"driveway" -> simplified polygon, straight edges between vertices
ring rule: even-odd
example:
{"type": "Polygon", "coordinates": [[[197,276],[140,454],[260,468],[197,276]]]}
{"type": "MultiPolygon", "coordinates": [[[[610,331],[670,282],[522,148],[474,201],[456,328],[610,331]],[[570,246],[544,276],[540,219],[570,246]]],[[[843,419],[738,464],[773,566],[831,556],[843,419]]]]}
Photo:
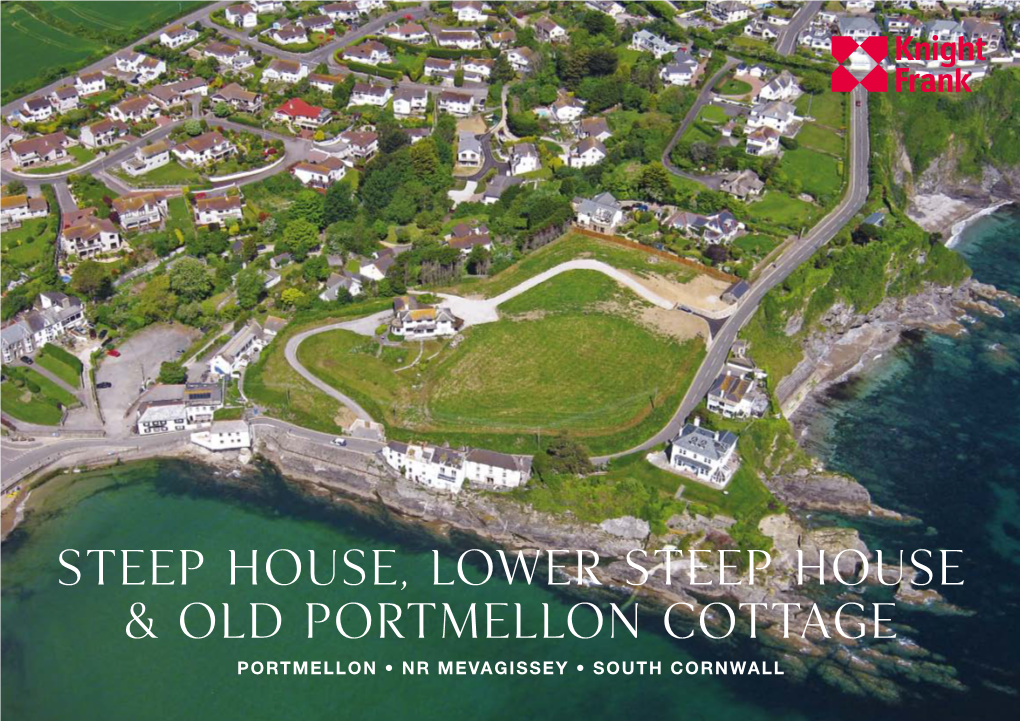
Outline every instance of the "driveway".
{"type": "Polygon", "coordinates": [[[97,391],[109,435],[127,435],[134,419],[126,416],[138,398],[144,381],[157,379],[162,361],[180,359],[180,351],[187,349],[199,334],[197,330],[186,326],[174,324],[153,326],[144,330],[117,347],[121,357],[106,356],[95,373],[97,383],[110,382],[112,387],[97,391]]]}

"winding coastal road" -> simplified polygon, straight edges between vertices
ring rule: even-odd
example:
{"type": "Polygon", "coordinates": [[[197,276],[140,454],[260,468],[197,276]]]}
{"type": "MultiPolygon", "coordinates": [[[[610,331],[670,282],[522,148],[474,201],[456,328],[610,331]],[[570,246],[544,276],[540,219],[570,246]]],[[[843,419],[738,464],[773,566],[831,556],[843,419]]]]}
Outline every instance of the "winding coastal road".
{"type": "Polygon", "coordinates": [[[801,5],[791,19],[790,23],[779,30],[776,42],[776,49],[779,54],[787,56],[795,51],[797,43],[797,38],[821,9],[824,3],[819,1],[811,1],[801,5]]]}

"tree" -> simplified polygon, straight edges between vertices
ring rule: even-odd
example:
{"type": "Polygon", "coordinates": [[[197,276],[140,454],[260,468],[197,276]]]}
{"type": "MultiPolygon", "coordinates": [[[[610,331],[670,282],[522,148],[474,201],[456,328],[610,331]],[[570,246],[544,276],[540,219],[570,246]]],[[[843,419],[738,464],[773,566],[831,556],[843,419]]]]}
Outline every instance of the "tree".
{"type": "Polygon", "coordinates": [[[440,163],[438,152],[435,141],[431,138],[426,138],[413,145],[408,151],[411,164],[415,174],[420,180],[428,179],[439,169],[440,163]]]}
{"type": "Polygon", "coordinates": [[[331,94],[338,107],[346,107],[350,99],[356,80],[353,73],[347,75],[343,83],[334,86],[331,94]]]}
{"type": "Polygon", "coordinates": [[[299,193],[290,207],[290,217],[293,219],[303,219],[314,225],[316,229],[324,227],[323,222],[323,207],[324,205],[323,196],[312,190],[306,190],[299,193]]]}
{"type": "Polygon", "coordinates": [[[213,110],[215,116],[219,118],[225,118],[232,114],[232,108],[227,102],[217,102],[213,110]]]}
{"type": "Polygon", "coordinates": [[[172,385],[183,384],[187,381],[187,370],[182,364],[174,361],[165,361],[161,363],[159,374],[157,379],[159,383],[172,385]]]}
{"type": "Polygon", "coordinates": [[[324,201],[322,222],[327,227],[338,221],[344,221],[353,219],[357,212],[357,204],[353,198],[349,185],[345,183],[333,183],[327,190],[324,201]]]}
{"type": "Polygon", "coordinates": [[[73,272],[71,286],[75,292],[94,301],[108,297],[113,291],[112,281],[104,265],[92,260],[86,260],[81,262],[73,272]]]}
{"type": "Polygon", "coordinates": [[[705,257],[711,261],[713,265],[719,265],[725,262],[728,257],[728,252],[725,246],[717,244],[713,244],[706,248],[704,252],[705,257]]]}
{"type": "Polygon", "coordinates": [[[242,309],[250,310],[258,304],[264,295],[265,291],[265,278],[262,272],[254,267],[250,267],[238,273],[236,281],[236,291],[238,304],[242,309]]]}
{"type": "Polygon", "coordinates": [[[296,306],[302,303],[303,299],[305,298],[305,294],[297,288],[286,288],[281,295],[281,300],[284,305],[291,306],[296,306]]]}
{"type": "Polygon", "coordinates": [[[672,196],[672,184],[670,174],[661,163],[656,162],[649,165],[641,172],[640,185],[643,192],[652,199],[658,202],[664,202],[672,196]]]}
{"type": "Polygon", "coordinates": [[[505,53],[501,53],[497,58],[494,64],[491,74],[493,84],[500,83],[507,83],[515,77],[515,73],[505,53]]]}
{"type": "Polygon", "coordinates": [[[4,186],[5,194],[11,196],[22,195],[26,193],[26,185],[21,181],[16,179],[11,181],[4,186]]]}
{"type": "Polygon", "coordinates": [[[341,286],[337,289],[336,300],[336,304],[340,306],[348,305],[353,302],[354,299],[350,292],[347,288],[341,286]]]}
{"type": "Polygon", "coordinates": [[[196,137],[202,133],[202,124],[197,120],[192,119],[186,121],[183,125],[184,132],[192,137],[196,137]]]}
{"type": "Polygon", "coordinates": [[[454,76],[454,83],[455,87],[462,87],[464,83],[464,72],[462,67],[458,66],[454,76]]]}
{"type": "Polygon", "coordinates": [[[178,296],[187,301],[198,301],[208,297],[213,288],[213,282],[206,265],[196,258],[185,257],[175,263],[169,273],[170,287],[178,296]]]}
{"type": "Polygon", "coordinates": [[[307,220],[300,218],[289,222],[284,230],[283,240],[289,247],[292,253],[299,262],[303,260],[311,249],[318,243],[318,228],[307,220]]]}
{"type": "Polygon", "coordinates": [[[133,309],[144,318],[146,322],[154,322],[168,320],[174,316],[178,303],[178,297],[170,290],[170,280],[168,276],[162,275],[154,278],[146,284],[144,288],[138,295],[133,309]]]}
{"type": "Polygon", "coordinates": [[[472,249],[467,258],[467,265],[469,272],[475,275],[482,275],[487,274],[491,265],[491,254],[483,245],[475,245],[472,249]]]}
{"type": "Polygon", "coordinates": [[[575,475],[585,475],[591,473],[594,469],[589,458],[587,449],[582,445],[568,436],[563,435],[552,440],[544,453],[536,454],[534,460],[539,464],[539,473],[545,482],[550,475],[568,474],[575,475]]]}
{"type": "Polygon", "coordinates": [[[258,254],[258,244],[254,235],[249,235],[242,241],[241,258],[243,262],[249,262],[255,259],[258,254]]]}
{"type": "Polygon", "coordinates": [[[320,254],[307,260],[302,267],[302,274],[304,279],[308,282],[317,282],[326,280],[330,274],[330,268],[326,257],[320,254]]]}

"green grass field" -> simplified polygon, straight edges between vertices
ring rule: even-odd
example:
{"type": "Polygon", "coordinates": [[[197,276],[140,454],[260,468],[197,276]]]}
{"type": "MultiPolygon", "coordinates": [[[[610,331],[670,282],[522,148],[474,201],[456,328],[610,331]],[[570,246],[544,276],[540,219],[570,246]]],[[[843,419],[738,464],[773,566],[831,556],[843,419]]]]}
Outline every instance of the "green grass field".
{"type": "Polygon", "coordinates": [[[705,105],[700,112],[699,119],[712,124],[723,124],[727,122],[728,117],[725,111],[722,107],[715,105],[705,105]]]}
{"type": "Polygon", "coordinates": [[[52,256],[55,237],[56,223],[52,216],[25,221],[20,228],[4,231],[0,239],[0,244],[3,262],[25,268],[34,266],[43,260],[52,256]],[[50,231],[51,223],[54,228],[50,231]]]}
{"type": "Polygon", "coordinates": [[[538,437],[568,431],[596,452],[619,451],[656,432],[670,417],[704,353],[700,341],[677,342],[642,325],[631,312],[643,303],[633,294],[596,271],[573,271],[559,275],[507,303],[503,320],[470,328],[457,348],[448,350],[440,340],[425,344],[422,363],[398,373],[418,356],[418,344],[381,348],[373,340],[344,331],[329,331],[306,340],[298,351],[300,362],[321,378],[354,398],[374,416],[385,421],[390,437],[416,438],[519,452],[534,452],[538,437]],[[610,312],[601,304],[612,301],[616,307],[610,312]]]}
{"type": "Polygon", "coordinates": [[[4,2],[0,7],[0,21],[4,29],[4,39],[0,53],[2,64],[0,78],[5,86],[34,79],[47,69],[73,65],[88,58],[94,53],[103,49],[100,43],[83,38],[78,38],[61,30],[52,27],[36,17],[23,6],[4,2]]]}
{"type": "Polygon", "coordinates": [[[44,368],[69,385],[75,388],[80,388],[80,384],[81,377],[79,372],[68,364],[58,357],[57,353],[47,353],[45,347],[36,356],[35,360],[38,365],[44,368]]]}
{"type": "Polygon", "coordinates": [[[77,404],[77,398],[47,378],[29,368],[19,368],[15,370],[7,368],[8,374],[16,374],[25,380],[38,386],[40,390],[34,393],[26,387],[17,388],[12,381],[6,381],[0,397],[0,404],[4,412],[17,419],[29,423],[44,425],[56,425],[60,423],[63,414],[56,402],[69,409],[77,404]]]}
{"type": "Polygon", "coordinates": [[[797,135],[797,140],[800,145],[837,156],[842,156],[844,149],[844,139],[836,132],[816,123],[806,123],[797,135]]]}
{"type": "Polygon", "coordinates": [[[750,205],[749,211],[753,219],[774,223],[796,230],[808,224],[816,209],[811,203],[772,190],[767,192],[761,200],[750,205]]]}
{"type": "Polygon", "coordinates": [[[745,82],[729,76],[721,81],[715,86],[715,90],[722,95],[739,96],[747,94],[751,92],[752,86],[745,82]]]}
{"type": "Polygon", "coordinates": [[[779,167],[791,176],[800,180],[803,191],[810,194],[816,198],[835,195],[839,190],[842,183],[842,177],[839,169],[840,161],[830,156],[805,147],[800,147],[795,150],[787,150],[781,159],[779,167]]]}
{"type": "Polygon", "coordinates": [[[114,173],[119,178],[128,184],[137,187],[160,187],[177,185],[184,186],[190,186],[199,185],[205,182],[205,177],[192,168],[186,167],[175,161],[174,161],[139,176],[131,176],[121,171],[114,173]]]}
{"type": "Polygon", "coordinates": [[[741,249],[744,253],[752,255],[756,257],[763,257],[773,250],[778,244],[777,239],[771,236],[761,235],[746,235],[740,237],[733,241],[733,246],[741,249]]]}
{"type": "Polygon", "coordinates": [[[798,116],[811,116],[819,123],[833,128],[840,129],[844,128],[844,104],[845,98],[843,94],[827,92],[817,95],[804,94],[796,100],[795,105],[798,116]]]}

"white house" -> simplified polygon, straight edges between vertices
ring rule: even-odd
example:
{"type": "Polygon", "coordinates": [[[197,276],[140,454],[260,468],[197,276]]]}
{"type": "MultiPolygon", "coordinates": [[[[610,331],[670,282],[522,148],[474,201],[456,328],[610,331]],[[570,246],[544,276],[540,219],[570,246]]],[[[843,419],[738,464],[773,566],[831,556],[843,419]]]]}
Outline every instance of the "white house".
{"type": "Polygon", "coordinates": [[[168,432],[176,432],[210,427],[216,410],[223,406],[222,389],[218,383],[188,383],[181,385],[155,385],[148,389],[139,400],[136,412],[136,430],[139,435],[149,435],[168,432]]]}
{"type": "Polygon", "coordinates": [[[606,158],[608,154],[606,149],[602,142],[595,138],[590,137],[581,140],[571,147],[567,159],[567,163],[569,167],[580,168],[588,167],[600,163],[606,158]]]}
{"type": "Polygon", "coordinates": [[[407,479],[434,489],[455,493],[461,490],[465,478],[464,455],[458,451],[426,444],[407,444],[391,440],[381,452],[388,465],[407,479]]]}
{"type": "Polygon", "coordinates": [[[800,89],[793,75],[787,69],[783,71],[760,89],[755,101],[759,103],[779,100],[786,101],[790,101],[800,95],[800,89]]]}
{"type": "Polygon", "coordinates": [[[472,24],[484,23],[488,18],[486,11],[489,7],[482,2],[478,2],[471,0],[466,1],[456,0],[452,4],[452,11],[456,15],[458,22],[472,24]]]}
{"type": "Polygon", "coordinates": [[[236,450],[251,447],[251,435],[248,423],[243,420],[232,420],[228,421],[213,421],[207,431],[193,432],[190,437],[192,443],[213,451],[236,450]]]}
{"type": "Polygon", "coordinates": [[[745,418],[761,416],[767,408],[768,402],[766,395],[757,391],[754,375],[733,372],[729,368],[718,377],[707,395],[707,409],[726,418],[745,418]]]}
{"type": "Polygon", "coordinates": [[[575,128],[578,138],[594,138],[604,143],[612,134],[604,117],[583,118],[575,128]]]}
{"type": "Polygon", "coordinates": [[[76,76],[75,87],[79,95],[83,97],[105,91],[106,87],[106,79],[102,72],[95,72],[76,76]]]}
{"type": "Polygon", "coordinates": [[[390,100],[392,96],[392,90],[390,86],[359,82],[354,85],[348,105],[350,107],[364,105],[382,107],[386,105],[390,100]]]}
{"type": "Polygon", "coordinates": [[[489,33],[486,37],[486,41],[490,47],[497,49],[505,48],[516,42],[516,33],[512,30],[501,31],[489,33]]]}
{"type": "Polygon", "coordinates": [[[455,316],[449,309],[439,306],[423,306],[405,296],[394,299],[394,316],[390,323],[390,331],[395,335],[408,340],[422,340],[454,335],[462,325],[463,321],[455,316]]]}
{"type": "Polygon", "coordinates": [[[725,25],[743,21],[749,18],[752,14],[752,10],[748,4],[734,0],[708,0],[707,9],[711,17],[718,22],[725,25]]]}
{"type": "Polygon", "coordinates": [[[232,337],[211,360],[209,366],[211,372],[224,376],[232,376],[237,377],[245,366],[258,355],[266,343],[262,327],[257,321],[252,320],[239,330],[232,337]]]}
{"type": "Polygon", "coordinates": [[[427,90],[413,87],[398,87],[393,94],[393,112],[396,117],[404,117],[421,114],[426,111],[428,103],[428,94],[427,90]]]}
{"type": "Polygon", "coordinates": [[[438,106],[440,110],[458,116],[466,116],[471,114],[475,109],[475,99],[472,95],[448,91],[443,91],[439,97],[438,106]]]}
{"type": "Polygon", "coordinates": [[[158,225],[167,217],[168,211],[167,201],[164,195],[143,191],[128,194],[114,199],[112,206],[118,215],[118,223],[126,230],[131,230],[158,225]]]}
{"type": "Polygon", "coordinates": [[[154,80],[166,71],[166,66],[163,60],[130,50],[123,50],[115,56],[116,67],[120,72],[135,74],[135,82],[139,84],[145,84],[154,80]]]}
{"type": "Polygon", "coordinates": [[[65,255],[75,255],[80,259],[87,259],[103,254],[115,252],[121,248],[122,239],[115,225],[108,218],[102,219],[95,217],[95,208],[87,208],[62,217],[64,225],[60,232],[60,246],[65,255]]]}
{"type": "Polygon", "coordinates": [[[224,102],[235,109],[243,112],[254,113],[261,111],[263,104],[262,95],[246,90],[237,83],[230,83],[217,91],[210,96],[210,100],[214,103],[224,102]]]}
{"type": "Polygon", "coordinates": [[[464,50],[473,50],[482,48],[482,42],[477,32],[473,30],[456,30],[440,29],[435,37],[437,43],[440,47],[453,48],[464,50]]]}
{"type": "Polygon", "coordinates": [[[357,20],[361,13],[355,2],[338,2],[320,6],[319,11],[324,14],[329,16],[333,22],[351,22],[357,20]]]}
{"type": "Polygon", "coordinates": [[[565,96],[557,99],[550,107],[550,112],[552,119],[556,122],[561,124],[574,122],[580,118],[584,111],[584,102],[581,100],[572,96],[565,96]]]}
{"type": "Polygon", "coordinates": [[[333,21],[326,15],[305,15],[297,23],[310,32],[326,33],[333,30],[333,21]]]}
{"type": "Polygon", "coordinates": [[[241,3],[229,6],[225,10],[225,19],[232,24],[244,28],[253,28],[257,26],[258,22],[258,15],[250,4],[246,3],[241,3]]]}
{"type": "Polygon", "coordinates": [[[744,28],[743,33],[750,37],[761,40],[773,40],[777,38],[778,34],[773,24],[768,22],[762,18],[757,18],[748,23],[744,28]]]}
{"type": "Polygon", "coordinates": [[[353,297],[360,295],[363,288],[362,278],[358,275],[344,270],[342,273],[332,273],[325,283],[323,291],[319,294],[319,298],[327,302],[331,302],[336,300],[339,294],[340,289],[345,289],[353,297]]]}
{"type": "Polygon", "coordinates": [[[472,483],[477,483],[501,489],[506,488],[515,488],[525,484],[530,477],[531,469],[531,459],[525,456],[515,456],[482,449],[470,449],[465,456],[464,471],[466,480],[472,483]]]}
{"type": "Polygon", "coordinates": [[[219,195],[217,196],[197,198],[194,203],[195,222],[199,225],[209,225],[214,224],[223,225],[230,221],[239,221],[243,216],[244,201],[240,195],[219,195]]]}
{"type": "Polygon", "coordinates": [[[541,166],[539,153],[533,144],[529,143],[520,143],[511,147],[510,152],[510,166],[512,175],[520,175],[539,170],[541,166]]]}
{"type": "Polygon", "coordinates": [[[24,100],[18,110],[18,117],[23,123],[38,122],[45,122],[56,115],[56,110],[52,102],[48,97],[36,96],[24,100]]]}
{"type": "Polygon", "coordinates": [[[779,142],[780,134],[774,129],[767,127],[760,127],[747,134],[746,138],[745,153],[756,156],[765,156],[777,153],[779,149],[779,142]]]}
{"type": "Polygon", "coordinates": [[[31,309],[18,313],[0,329],[0,343],[4,363],[9,363],[22,356],[31,354],[44,345],[59,338],[71,330],[85,325],[87,321],[82,303],[78,298],[54,291],[40,293],[31,309]]]}
{"type": "Polygon", "coordinates": [[[331,93],[336,86],[343,84],[345,78],[340,75],[333,75],[314,73],[309,74],[309,84],[313,87],[325,93],[331,93]]]}
{"type": "Polygon", "coordinates": [[[294,60],[275,58],[270,63],[264,70],[262,75],[261,82],[283,82],[289,84],[297,83],[309,75],[309,66],[294,60]]]}
{"type": "Polygon", "coordinates": [[[202,165],[217,161],[233,153],[235,149],[232,143],[217,131],[210,131],[177,145],[173,149],[173,154],[181,161],[194,165],[202,165]]]}
{"type": "Polygon", "coordinates": [[[248,4],[250,4],[254,11],[260,15],[264,14],[279,13],[285,12],[286,5],[280,0],[249,0],[248,4]]]}
{"type": "Polygon", "coordinates": [[[238,71],[245,69],[254,65],[254,60],[245,47],[221,42],[210,42],[203,51],[204,56],[214,58],[222,66],[238,71]]]}
{"type": "Polygon", "coordinates": [[[516,72],[525,73],[529,72],[534,67],[535,59],[535,53],[530,48],[524,47],[520,47],[509,50],[507,54],[507,60],[516,72]]]}
{"type": "Polygon", "coordinates": [[[727,175],[721,183],[720,189],[742,200],[752,197],[760,195],[764,188],[764,183],[753,170],[745,169],[745,170],[727,175]]]}
{"type": "Polygon", "coordinates": [[[76,88],[72,85],[66,85],[58,88],[51,92],[49,96],[50,101],[57,112],[62,113],[76,109],[79,105],[79,96],[76,88]]]}
{"type": "Polygon", "coordinates": [[[635,50],[652,53],[657,60],[674,53],[680,50],[680,46],[669,42],[660,36],[645,30],[638,30],[632,37],[630,48],[635,50]]]}
{"type": "Polygon", "coordinates": [[[135,123],[154,118],[160,112],[160,108],[156,100],[147,94],[126,99],[110,108],[108,115],[112,120],[128,123],[135,123]]]}
{"type": "Polygon", "coordinates": [[[342,60],[375,66],[381,63],[387,63],[391,62],[392,58],[387,47],[378,41],[369,40],[347,48],[343,51],[342,60]]]}
{"type": "Polygon", "coordinates": [[[682,86],[687,86],[692,83],[699,64],[691,55],[684,51],[677,51],[674,55],[672,61],[663,67],[660,73],[660,78],[665,82],[673,85],[682,86]]]}
{"type": "Polygon", "coordinates": [[[458,138],[457,159],[458,164],[473,166],[481,165],[483,158],[483,151],[482,146],[476,135],[468,131],[461,131],[458,138]]]}
{"type": "Polygon", "coordinates": [[[924,38],[929,41],[936,41],[940,43],[949,42],[956,43],[960,40],[966,38],[967,33],[963,25],[953,20],[943,19],[935,19],[927,22],[924,27],[923,34],[924,38]]]}
{"type": "Polygon", "coordinates": [[[536,37],[543,42],[562,42],[567,40],[568,36],[566,29],[559,25],[549,17],[541,17],[532,24],[536,37]]]}
{"type": "Polygon", "coordinates": [[[733,240],[745,227],[729,210],[723,210],[711,215],[703,215],[686,211],[677,211],[665,221],[666,226],[680,231],[688,235],[699,236],[709,244],[727,243],[733,240]]]}
{"type": "Polygon", "coordinates": [[[458,65],[456,61],[439,58],[430,58],[426,58],[423,72],[425,77],[438,77],[447,85],[452,85],[454,81],[458,65]]]}
{"type": "Polygon", "coordinates": [[[713,431],[700,427],[697,418],[694,423],[685,425],[677,436],[670,444],[668,451],[668,457],[671,467],[684,474],[717,487],[726,486],[739,466],[739,459],[736,455],[738,437],[730,431],[713,431]]]}
{"type": "Polygon", "coordinates": [[[425,27],[418,23],[408,21],[401,24],[396,23],[385,30],[383,34],[388,38],[409,44],[415,45],[428,43],[431,39],[431,35],[425,27]]]}
{"type": "Polygon", "coordinates": [[[796,108],[791,104],[784,101],[774,101],[766,103],[760,103],[752,107],[747,119],[746,126],[751,129],[766,127],[771,128],[782,134],[787,133],[791,125],[803,119],[796,115],[796,108]]]}
{"type": "Polygon", "coordinates": [[[24,221],[47,216],[49,211],[48,203],[45,197],[39,197],[31,198],[25,194],[19,195],[9,195],[0,197],[0,225],[5,229],[12,227],[17,227],[24,221]]]}
{"type": "Polygon", "coordinates": [[[198,39],[199,33],[194,30],[181,25],[177,25],[166,28],[160,35],[160,43],[164,46],[174,49],[187,45],[198,39]]]}
{"type": "Polygon", "coordinates": [[[612,235],[624,219],[624,214],[622,206],[610,192],[604,192],[591,198],[574,198],[573,205],[576,215],[576,222],[579,226],[612,235]]]}
{"type": "Polygon", "coordinates": [[[71,143],[70,139],[62,132],[39,136],[31,137],[24,140],[12,142],[9,147],[9,154],[16,167],[27,167],[60,160],[68,156],[67,148],[71,143]]]}
{"type": "Polygon", "coordinates": [[[866,17],[843,17],[838,20],[838,34],[840,35],[853,37],[856,42],[860,43],[869,37],[877,36],[881,34],[881,30],[877,24],[873,19],[866,17]]]}
{"type": "Polygon", "coordinates": [[[463,60],[461,66],[464,73],[464,79],[470,82],[484,82],[488,81],[494,66],[494,60],[490,59],[470,58],[463,60]]]}
{"type": "Polygon", "coordinates": [[[340,180],[346,175],[346,166],[340,159],[329,157],[317,162],[301,161],[294,165],[292,172],[304,185],[316,188],[328,188],[331,184],[340,180]]]}
{"type": "Polygon", "coordinates": [[[287,23],[273,29],[270,33],[270,38],[280,45],[300,44],[304,44],[308,42],[307,32],[304,26],[296,23],[287,23]]]}
{"type": "Polygon", "coordinates": [[[367,131],[346,131],[341,134],[341,138],[348,144],[350,155],[362,161],[368,160],[378,152],[378,133],[367,131]]]}

